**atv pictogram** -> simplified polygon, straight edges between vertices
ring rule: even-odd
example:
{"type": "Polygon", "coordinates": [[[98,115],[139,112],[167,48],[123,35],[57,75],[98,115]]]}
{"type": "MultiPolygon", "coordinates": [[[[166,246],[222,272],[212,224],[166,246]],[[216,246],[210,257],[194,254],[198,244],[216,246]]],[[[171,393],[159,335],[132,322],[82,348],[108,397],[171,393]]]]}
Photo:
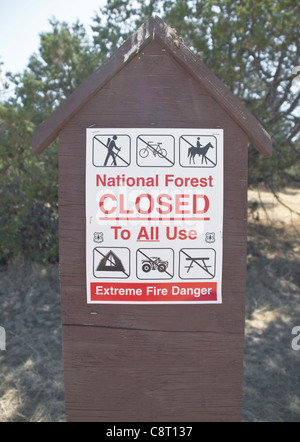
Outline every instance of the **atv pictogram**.
{"type": "Polygon", "coordinates": [[[142,270],[146,273],[150,272],[152,270],[157,270],[161,273],[165,272],[168,267],[168,261],[164,261],[162,260],[158,257],[150,257],[152,258],[142,260],[142,270]]]}

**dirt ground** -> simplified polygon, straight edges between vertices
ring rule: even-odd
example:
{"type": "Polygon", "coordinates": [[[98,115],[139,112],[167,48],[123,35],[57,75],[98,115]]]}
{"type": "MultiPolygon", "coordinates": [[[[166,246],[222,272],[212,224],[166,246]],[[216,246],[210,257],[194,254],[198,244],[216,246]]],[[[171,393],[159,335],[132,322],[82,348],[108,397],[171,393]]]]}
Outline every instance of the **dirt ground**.
{"type": "MultiPolygon", "coordinates": [[[[242,416],[244,422],[300,422],[300,352],[292,349],[292,329],[300,324],[300,216],[281,206],[270,192],[249,190],[248,265],[246,319],[245,330],[245,349],[243,403],[242,416]]],[[[15,262],[9,269],[0,269],[0,325],[6,329],[6,351],[0,351],[0,422],[64,422],[64,394],[61,341],[58,266],[45,267],[15,262]]],[[[295,211],[300,212],[300,190],[289,189],[279,197],[295,211]]]]}
{"type": "Polygon", "coordinates": [[[300,351],[293,351],[291,344],[294,337],[291,332],[296,325],[300,327],[300,190],[288,189],[279,195],[283,203],[292,208],[292,212],[277,201],[271,192],[259,191],[249,191],[248,196],[249,206],[258,209],[249,211],[248,222],[248,259],[245,340],[243,407],[243,420],[247,422],[259,421],[276,422],[300,422],[300,351]]]}

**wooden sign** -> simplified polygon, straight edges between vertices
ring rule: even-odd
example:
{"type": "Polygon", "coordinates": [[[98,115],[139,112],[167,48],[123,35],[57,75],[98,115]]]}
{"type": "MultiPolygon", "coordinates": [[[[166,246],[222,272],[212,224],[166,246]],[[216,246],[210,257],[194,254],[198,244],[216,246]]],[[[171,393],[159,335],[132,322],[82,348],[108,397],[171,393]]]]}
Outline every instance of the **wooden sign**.
{"type": "Polygon", "coordinates": [[[163,21],[156,17],[147,21],[34,132],[33,152],[40,153],[59,136],[59,247],[66,410],[67,421],[151,422],[238,421],[241,415],[245,313],[248,149],[250,141],[263,156],[270,156],[272,148],[271,139],[253,115],[163,21]]]}
{"type": "Polygon", "coordinates": [[[139,129],[93,128],[87,130],[86,159],[86,242],[87,302],[91,304],[104,303],[138,303],[213,304],[222,302],[223,212],[223,129],[176,129],[172,128],[154,129],[139,129]]]}

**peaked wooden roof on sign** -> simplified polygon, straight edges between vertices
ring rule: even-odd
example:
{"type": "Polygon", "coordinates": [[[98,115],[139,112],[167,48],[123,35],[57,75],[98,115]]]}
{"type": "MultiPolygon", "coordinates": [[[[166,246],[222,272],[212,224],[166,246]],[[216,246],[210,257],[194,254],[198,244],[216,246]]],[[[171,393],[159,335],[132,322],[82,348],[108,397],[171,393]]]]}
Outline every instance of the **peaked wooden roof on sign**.
{"type": "Polygon", "coordinates": [[[174,57],[224,109],[230,116],[244,131],[248,135],[249,139],[261,154],[266,157],[270,156],[272,152],[272,143],[271,138],[258,121],[231,92],[208,68],[183,42],[174,30],[157,17],[151,18],[146,22],[103,64],[64,101],[51,116],[38,127],[33,136],[33,152],[40,155],[57,137],[60,131],[90,98],[94,95],[139,52],[153,39],[158,40],[174,57]]]}

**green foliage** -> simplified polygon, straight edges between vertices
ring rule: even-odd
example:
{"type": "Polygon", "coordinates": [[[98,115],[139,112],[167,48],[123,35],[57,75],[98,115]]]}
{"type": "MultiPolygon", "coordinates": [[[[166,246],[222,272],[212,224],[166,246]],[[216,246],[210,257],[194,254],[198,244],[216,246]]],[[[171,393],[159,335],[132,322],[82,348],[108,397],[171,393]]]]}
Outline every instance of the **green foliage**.
{"type": "Polygon", "coordinates": [[[30,146],[34,127],[32,123],[26,119],[21,111],[17,111],[13,106],[6,106],[0,105],[0,197],[1,201],[0,214],[0,263],[4,263],[18,255],[22,255],[28,258],[46,262],[56,262],[58,253],[57,240],[57,177],[56,149],[49,149],[45,155],[38,158],[33,155],[30,146]]]}
{"type": "Polygon", "coordinates": [[[0,195],[1,199],[0,216],[0,264],[21,255],[27,259],[43,262],[56,262],[58,258],[58,244],[57,145],[50,146],[43,154],[37,157],[32,153],[32,136],[36,127],[44,121],[55,109],[87,76],[93,72],[98,64],[96,55],[89,44],[83,27],[77,23],[71,26],[52,20],[52,32],[42,34],[39,55],[32,55],[26,70],[22,74],[8,75],[9,81],[15,85],[15,95],[6,102],[0,105],[0,195]]]}
{"type": "Polygon", "coordinates": [[[14,104],[18,105],[25,109],[29,120],[38,125],[54,111],[56,107],[88,77],[99,65],[99,60],[98,56],[92,48],[83,26],[77,23],[71,26],[65,23],[60,23],[53,19],[49,22],[52,26],[52,32],[41,33],[39,54],[33,54],[30,58],[27,68],[23,73],[15,75],[9,75],[9,79],[16,86],[14,104]]]}

